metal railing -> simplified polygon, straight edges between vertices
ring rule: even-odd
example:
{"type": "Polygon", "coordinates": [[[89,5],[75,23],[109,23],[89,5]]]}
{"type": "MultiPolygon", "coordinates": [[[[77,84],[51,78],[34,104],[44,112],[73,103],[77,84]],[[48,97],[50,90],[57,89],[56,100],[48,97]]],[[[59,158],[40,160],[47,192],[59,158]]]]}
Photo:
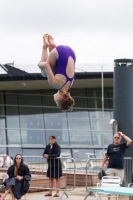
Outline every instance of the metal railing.
{"type": "MultiPolygon", "coordinates": [[[[89,188],[93,186],[96,186],[98,182],[99,184],[100,182],[100,181],[98,177],[98,173],[100,172],[100,167],[102,163],[103,159],[99,158],[91,158],[87,160],[86,165],[86,190],[88,191],[89,188]],[[93,163],[93,166],[90,164],[93,163]]],[[[124,160],[124,177],[123,186],[128,186],[128,184],[132,182],[132,167],[133,159],[130,157],[125,157],[124,160]]],[[[105,165],[104,167],[105,173],[107,168],[105,165]]]]}
{"type": "MultiPolygon", "coordinates": [[[[75,189],[76,185],[76,173],[81,174],[85,176],[85,181],[83,185],[85,185],[87,192],[90,187],[96,186],[100,181],[98,177],[98,172],[99,174],[101,164],[103,159],[99,158],[90,158],[85,162],[84,163],[85,167],[82,166],[80,171],[80,163],[77,163],[77,170],[76,167],[75,160],[71,157],[58,157],[53,159],[49,159],[49,161],[41,156],[23,156],[23,159],[25,163],[27,163],[29,168],[31,172],[30,190],[38,191],[47,190],[58,190],[62,191],[61,197],[61,199],[64,193],[68,198],[67,191],[72,191],[75,189]],[[50,178],[53,178],[54,180],[53,186],[50,186],[49,183],[50,178]],[[57,183],[56,180],[59,176],[60,178],[60,184],[57,183]],[[62,170],[62,174],[60,174],[60,170],[62,170]]],[[[132,165],[133,159],[129,157],[125,157],[124,160],[124,177],[123,186],[128,186],[128,184],[132,182],[132,165]]],[[[8,163],[7,167],[1,168],[0,169],[0,179],[6,178],[7,170],[8,168],[12,163],[11,161],[10,163],[8,163]]],[[[81,176],[80,182],[82,182],[84,178],[81,176]]],[[[104,170],[106,171],[107,167],[105,166],[104,170]]]]}
{"type": "MultiPolygon", "coordinates": [[[[61,197],[61,199],[64,193],[67,197],[68,197],[67,193],[65,192],[74,190],[76,183],[76,178],[75,173],[76,175],[75,168],[75,162],[73,158],[69,157],[60,157],[52,158],[48,159],[48,160],[41,156],[23,156],[24,163],[27,164],[30,170],[31,174],[30,186],[29,190],[31,191],[52,190],[58,190],[62,191],[61,197]],[[52,181],[51,183],[51,179],[53,179],[52,181]],[[53,182],[53,186],[52,184],[53,182]]],[[[7,170],[9,166],[9,165],[2,168],[0,168],[1,179],[7,178],[7,170]]]]}

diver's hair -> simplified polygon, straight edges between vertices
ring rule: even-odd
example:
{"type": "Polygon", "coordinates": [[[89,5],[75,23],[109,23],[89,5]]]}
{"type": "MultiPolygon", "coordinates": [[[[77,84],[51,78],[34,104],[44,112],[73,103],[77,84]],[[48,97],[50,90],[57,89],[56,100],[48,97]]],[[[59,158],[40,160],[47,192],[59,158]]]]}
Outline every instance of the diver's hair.
{"type": "Polygon", "coordinates": [[[73,105],[75,104],[75,100],[69,95],[71,93],[68,92],[62,95],[62,99],[61,100],[57,100],[57,104],[60,109],[63,110],[68,111],[72,111],[73,105]]]}

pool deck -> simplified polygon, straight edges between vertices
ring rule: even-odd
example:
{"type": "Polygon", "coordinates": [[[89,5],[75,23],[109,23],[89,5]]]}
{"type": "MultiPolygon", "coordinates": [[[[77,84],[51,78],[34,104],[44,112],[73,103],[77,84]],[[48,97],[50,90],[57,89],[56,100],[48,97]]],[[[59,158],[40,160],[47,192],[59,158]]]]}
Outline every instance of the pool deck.
{"type": "MultiPolygon", "coordinates": [[[[88,193],[87,192],[85,188],[86,187],[77,187],[72,191],[67,191],[68,199],[65,194],[62,196],[62,200],[63,199],[69,200],[67,199],[74,200],[84,200],[84,199],[88,193]]],[[[25,195],[26,199],[27,200],[46,200],[59,199],[61,198],[57,197],[56,198],[52,196],[50,197],[46,197],[43,195],[47,193],[47,191],[43,191],[45,192],[40,192],[28,193],[25,195]]],[[[94,196],[90,196],[86,199],[89,200],[96,200],[94,196]]],[[[121,200],[129,200],[129,198],[130,197],[122,196],[121,200]]],[[[106,200],[108,199],[106,195],[104,196],[106,197],[102,197],[101,200],[106,200]]],[[[9,200],[9,195],[7,195],[5,199],[8,200],[9,200]]],[[[20,199],[25,200],[25,198],[23,197],[20,199]]],[[[55,191],[53,191],[53,196],[55,193],[55,191]]],[[[114,199],[116,198],[113,198],[110,200],[114,199]]],[[[59,193],[62,194],[62,192],[59,193]]],[[[11,200],[11,196],[10,199],[11,200]]]]}

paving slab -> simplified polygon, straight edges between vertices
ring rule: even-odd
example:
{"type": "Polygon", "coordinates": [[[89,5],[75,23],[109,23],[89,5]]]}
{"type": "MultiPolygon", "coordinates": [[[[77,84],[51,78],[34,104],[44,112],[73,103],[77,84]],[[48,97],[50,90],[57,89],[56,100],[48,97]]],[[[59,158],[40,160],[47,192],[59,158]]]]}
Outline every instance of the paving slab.
{"type": "MultiPolygon", "coordinates": [[[[66,191],[66,192],[68,196],[68,199],[65,194],[62,197],[63,200],[84,200],[84,199],[88,193],[85,188],[86,187],[77,187],[72,191],[66,191]]],[[[60,197],[54,197],[52,196],[48,197],[43,195],[49,191],[46,191],[42,192],[38,192],[28,193],[20,199],[23,200],[25,200],[25,198],[26,196],[26,200],[50,200],[60,199],[60,197]]],[[[90,196],[86,199],[89,200],[95,200],[97,199],[93,196],[90,196]]],[[[130,197],[122,196],[120,200],[129,200],[129,198],[130,197]]],[[[106,197],[101,197],[101,199],[99,200],[106,200],[108,199],[106,195],[104,196],[106,197]]],[[[7,195],[5,199],[8,200],[10,199],[11,200],[11,196],[7,195]]],[[[116,198],[111,198],[111,200],[116,200],[116,198]]],[[[53,191],[53,196],[55,193],[55,191],[53,191]]],[[[60,191],[60,196],[62,193],[62,191],[60,191]]]]}

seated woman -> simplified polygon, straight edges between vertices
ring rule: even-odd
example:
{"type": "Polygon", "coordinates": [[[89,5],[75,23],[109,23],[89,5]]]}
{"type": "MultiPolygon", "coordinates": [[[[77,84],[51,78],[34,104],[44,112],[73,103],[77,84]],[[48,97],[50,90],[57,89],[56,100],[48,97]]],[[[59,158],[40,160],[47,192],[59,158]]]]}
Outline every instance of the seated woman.
{"type": "Polygon", "coordinates": [[[7,173],[9,177],[10,178],[6,179],[6,185],[5,183],[6,189],[6,191],[5,192],[0,199],[0,200],[4,200],[4,199],[9,192],[13,193],[12,194],[12,200],[19,199],[25,194],[26,194],[29,188],[29,182],[27,182],[31,179],[31,175],[28,167],[24,164],[23,165],[23,160],[21,154],[17,154],[14,159],[14,164],[9,167],[7,173]]]}
{"type": "Polygon", "coordinates": [[[43,38],[43,45],[41,61],[37,64],[41,70],[42,77],[43,76],[48,78],[48,82],[50,86],[57,89],[58,91],[54,96],[54,100],[57,105],[61,110],[70,111],[71,111],[73,106],[75,102],[73,98],[70,95],[69,90],[72,86],[74,80],[75,72],[75,67],[76,57],[74,52],[70,47],[63,45],[56,46],[54,42],[54,40],[49,34],[45,34],[43,38]]]}

